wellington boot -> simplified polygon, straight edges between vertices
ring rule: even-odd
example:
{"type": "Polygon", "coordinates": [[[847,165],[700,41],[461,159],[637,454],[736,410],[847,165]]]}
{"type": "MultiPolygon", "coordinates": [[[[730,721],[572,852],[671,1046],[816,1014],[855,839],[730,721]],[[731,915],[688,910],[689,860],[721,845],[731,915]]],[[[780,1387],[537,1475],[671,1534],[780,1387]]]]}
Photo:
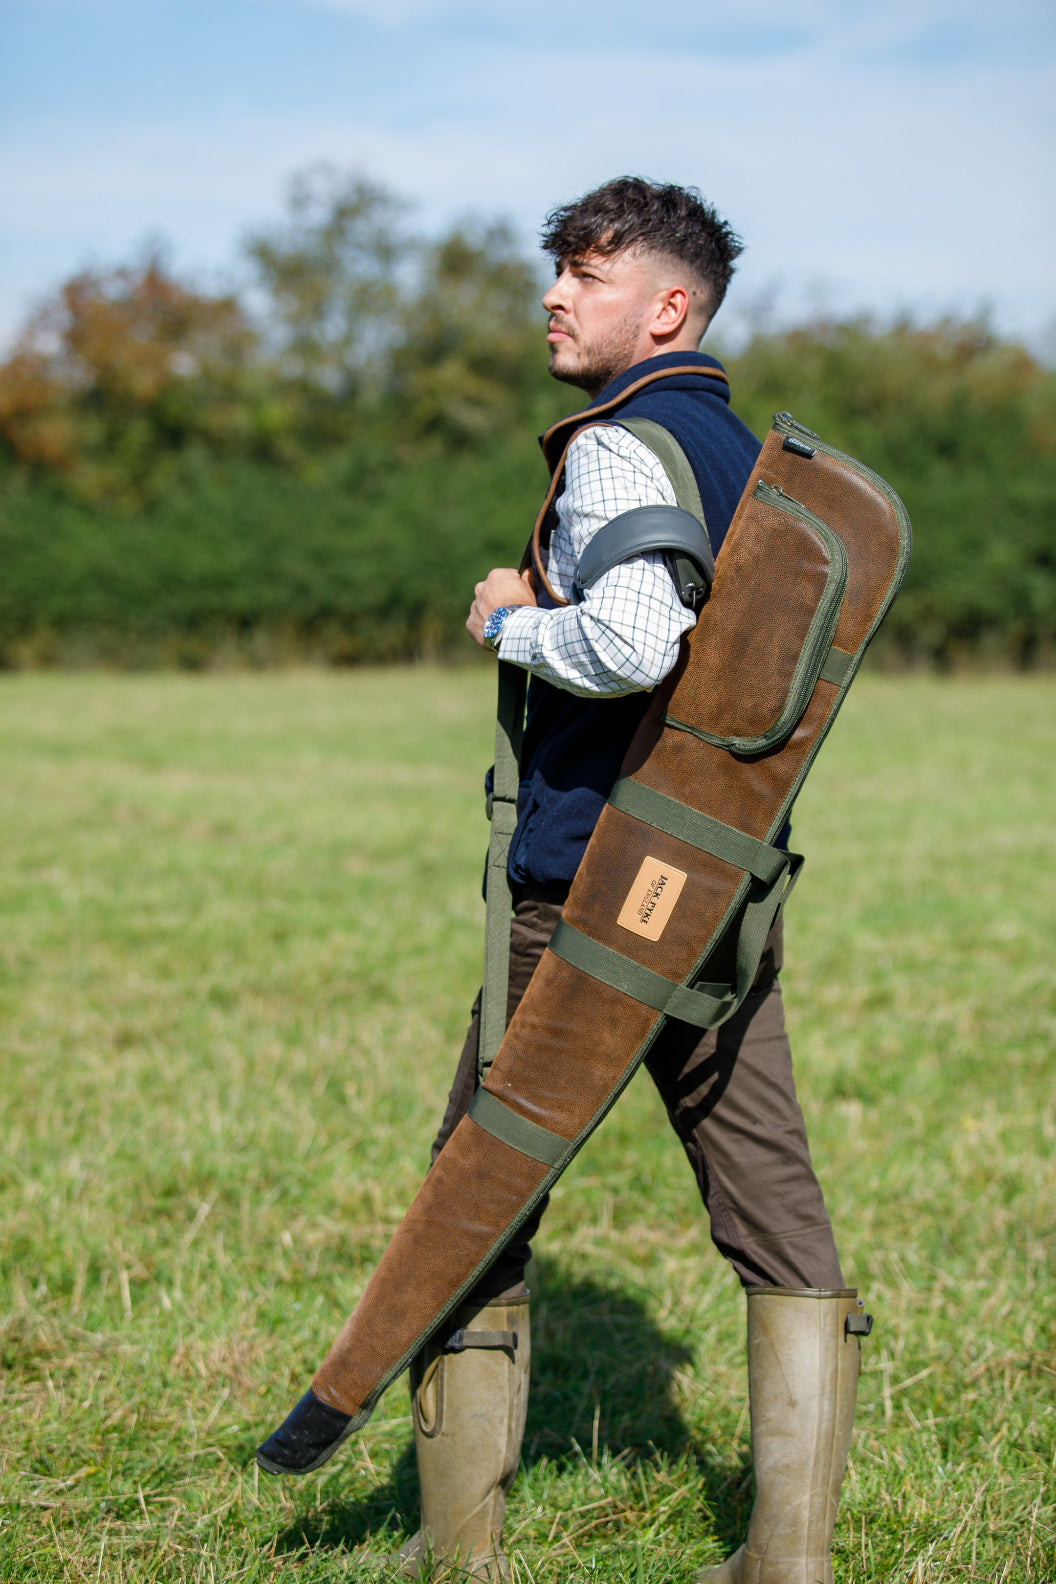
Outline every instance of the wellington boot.
{"type": "Polygon", "coordinates": [[[465,1578],[499,1584],[510,1576],[501,1541],[507,1492],[517,1471],[526,1416],[530,1362],[528,1294],[518,1298],[459,1308],[420,1354],[411,1371],[413,1425],[421,1495],[422,1528],[402,1547],[397,1566],[407,1577],[436,1580],[465,1578]]]}
{"type": "Polygon", "coordinates": [[[757,1287],[748,1292],[749,1401],[756,1494],[745,1544],[722,1564],[699,1571],[694,1584],[832,1584],[831,1543],[852,1428],[860,1360],[859,1335],[868,1334],[872,1318],[862,1315],[855,1290],[827,1291],[757,1287]]]}

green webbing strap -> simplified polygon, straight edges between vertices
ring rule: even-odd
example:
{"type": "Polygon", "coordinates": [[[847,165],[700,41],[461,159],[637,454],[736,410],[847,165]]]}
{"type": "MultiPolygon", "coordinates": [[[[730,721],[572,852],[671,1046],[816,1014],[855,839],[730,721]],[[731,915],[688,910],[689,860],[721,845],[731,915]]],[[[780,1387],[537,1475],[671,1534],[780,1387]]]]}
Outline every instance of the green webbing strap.
{"type": "Polygon", "coordinates": [[[734,1010],[741,1004],[749,992],[757,972],[767,937],[779,911],[787,900],[800,875],[804,861],[802,855],[787,852],[787,866],[774,884],[753,898],[751,894],[742,919],[738,940],[736,960],[736,978],[734,1010]]]}
{"type": "Polygon", "coordinates": [[[706,528],[701,498],[693,470],[683,450],[670,432],[658,423],[645,418],[631,417],[614,420],[649,448],[659,460],[673,488],[678,506],[692,515],[706,528]]]}
{"type": "MultiPolygon", "coordinates": [[[[618,419],[619,424],[649,448],[660,462],[674,491],[677,505],[696,519],[707,534],[707,526],[696,478],[686,455],[672,434],[660,424],[645,418],[634,417],[618,419]]],[[[680,589],[700,576],[693,562],[676,554],[673,559],[676,581],[680,589]]]]}
{"type": "Polygon", "coordinates": [[[837,686],[842,686],[854,661],[854,655],[833,645],[829,650],[825,660],[819,673],[819,680],[831,683],[837,686]]]}
{"type": "Polygon", "coordinates": [[[467,1114],[482,1129],[519,1152],[548,1166],[555,1166],[564,1159],[572,1149],[572,1141],[555,1134],[515,1112],[490,1091],[478,1086],[470,1103],[467,1114]]]}
{"type": "Polygon", "coordinates": [[[525,671],[500,660],[498,668],[498,698],[492,795],[490,805],[491,833],[486,870],[486,922],[484,963],[478,1055],[478,1081],[482,1083],[504,1037],[508,999],[511,897],[507,866],[510,845],[516,824],[520,758],[527,679],[525,671]]]}
{"type": "Polygon", "coordinates": [[[706,852],[747,871],[768,885],[778,880],[788,870],[788,856],[785,852],[679,802],[628,777],[623,777],[615,783],[608,801],[613,807],[706,852]]]}
{"type": "Polygon", "coordinates": [[[550,951],[589,975],[672,1018],[706,1030],[718,1026],[736,1011],[751,989],[769,932],[779,911],[798,878],[803,862],[801,855],[783,853],[780,871],[770,882],[759,882],[757,895],[749,894],[738,936],[734,984],[698,983],[678,984],[580,932],[564,920],[560,921],[550,942],[550,951]]]}
{"type": "Polygon", "coordinates": [[[571,965],[657,1011],[704,1029],[723,1019],[733,1008],[729,986],[704,984],[698,988],[679,984],[589,937],[565,921],[560,920],[549,943],[549,949],[571,965]]]}

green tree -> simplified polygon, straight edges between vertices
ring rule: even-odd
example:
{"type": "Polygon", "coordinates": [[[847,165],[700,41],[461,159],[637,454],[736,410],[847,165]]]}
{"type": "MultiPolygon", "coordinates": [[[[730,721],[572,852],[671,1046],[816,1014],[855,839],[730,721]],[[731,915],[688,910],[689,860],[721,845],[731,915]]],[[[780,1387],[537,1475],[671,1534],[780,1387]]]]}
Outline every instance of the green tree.
{"type": "Polygon", "coordinates": [[[732,364],[736,407],[759,433],[764,433],[774,408],[789,408],[802,421],[888,478],[904,499],[914,524],[914,553],[904,587],[881,632],[880,650],[946,666],[976,655],[1006,658],[1024,666],[1052,656],[1056,645],[1056,377],[1018,345],[997,338],[985,321],[946,321],[920,326],[905,318],[890,326],[862,317],[851,321],[825,320],[780,333],[758,335],[732,364]]]}
{"type": "Polygon", "coordinates": [[[290,184],[285,221],[250,234],[244,245],[258,289],[264,296],[264,333],[274,355],[277,375],[307,389],[345,400],[361,394],[365,383],[382,375],[398,325],[404,294],[404,275],[414,245],[399,223],[406,204],[381,186],[323,163],[297,174],[290,184]]]}
{"type": "Polygon", "coordinates": [[[410,434],[460,445],[494,435],[529,417],[546,423],[567,405],[567,394],[556,394],[545,370],[544,316],[540,305],[541,285],[538,273],[523,255],[511,229],[503,223],[459,226],[424,251],[414,293],[409,294],[402,317],[402,337],[394,352],[392,389],[398,418],[410,434]]]}

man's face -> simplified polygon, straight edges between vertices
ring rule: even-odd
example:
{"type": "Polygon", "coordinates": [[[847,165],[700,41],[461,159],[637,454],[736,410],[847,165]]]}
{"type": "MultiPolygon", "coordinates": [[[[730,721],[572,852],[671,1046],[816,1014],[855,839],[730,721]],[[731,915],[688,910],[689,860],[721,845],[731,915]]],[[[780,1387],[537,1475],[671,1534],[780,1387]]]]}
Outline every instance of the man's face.
{"type": "Polygon", "coordinates": [[[619,373],[657,350],[647,328],[653,323],[657,300],[656,261],[630,251],[608,256],[594,253],[561,263],[558,279],[541,300],[551,319],[547,339],[550,346],[549,371],[556,379],[578,386],[594,396],[619,373]]]}

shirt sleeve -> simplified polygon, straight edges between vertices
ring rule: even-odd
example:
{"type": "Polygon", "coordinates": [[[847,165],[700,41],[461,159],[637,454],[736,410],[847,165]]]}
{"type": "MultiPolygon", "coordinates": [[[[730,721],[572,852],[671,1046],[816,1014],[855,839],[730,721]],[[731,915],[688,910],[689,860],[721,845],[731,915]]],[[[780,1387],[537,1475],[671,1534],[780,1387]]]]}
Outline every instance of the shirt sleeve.
{"type": "MultiPolygon", "coordinates": [[[[547,610],[529,606],[515,608],[502,624],[499,655],[564,690],[582,696],[615,696],[653,689],[675,664],[682,635],[695,625],[695,614],[682,604],[661,552],[651,552],[614,566],[586,591],[582,603],[547,610]]],[[[670,481],[653,452],[628,431],[612,426],[593,426],[575,439],[566,457],[565,488],[557,502],[557,522],[551,540],[547,577],[557,593],[569,599],[580,558],[596,532],[615,517],[639,506],[677,504],[670,481]]]]}

